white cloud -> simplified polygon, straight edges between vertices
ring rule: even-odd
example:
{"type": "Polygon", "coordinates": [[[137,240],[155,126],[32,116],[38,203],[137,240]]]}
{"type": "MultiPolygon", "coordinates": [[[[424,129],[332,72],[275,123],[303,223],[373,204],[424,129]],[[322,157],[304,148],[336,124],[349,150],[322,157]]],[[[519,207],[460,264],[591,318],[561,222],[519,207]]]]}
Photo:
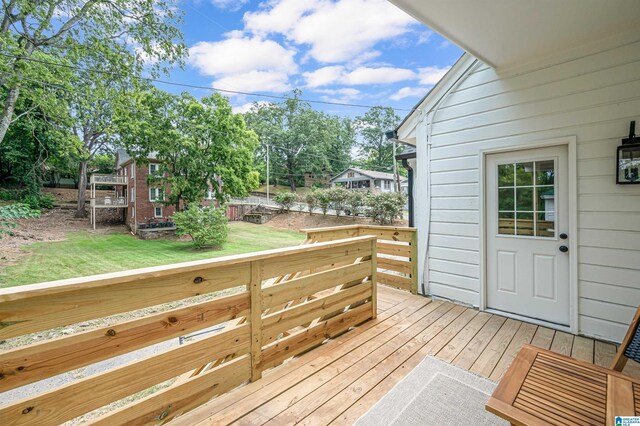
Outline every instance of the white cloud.
{"type": "Polygon", "coordinates": [[[211,0],[211,3],[218,8],[232,11],[236,11],[242,8],[250,0],[211,0]]]}
{"type": "Polygon", "coordinates": [[[338,102],[346,103],[361,97],[361,93],[359,90],[352,88],[341,88],[337,89],[319,89],[314,91],[325,95],[327,96],[321,96],[321,99],[325,101],[338,102]]]}
{"type": "Polygon", "coordinates": [[[244,14],[246,30],[259,34],[280,33],[295,43],[310,45],[309,55],[320,62],[329,63],[349,61],[367,52],[378,42],[390,39],[409,32],[416,21],[386,0],[272,0],[260,11],[244,14]]]}
{"type": "Polygon", "coordinates": [[[323,67],[311,72],[307,72],[303,74],[303,75],[307,81],[307,85],[312,88],[329,85],[333,84],[341,80],[344,73],[344,66],[329,66],[327,67],[323,67]]]}
{"type": "Polygon", "coordinates": [[[253,71],[276,71],[288,73],[293,73],[297,71],[297,66],[294,59],[296,52],[292,49],[288,49],[271,40],[264,40],[258,37],[244,37],[238,38],[233,37],[217,42],[198,42],[189,49],[189,62],[203,74],[213,76],[225,76],[253,71]]]}
{"type": "Polygon", "coordinates": [[[389,97],[392,100],[396,101],[404,99],[410,97],[417,97],[424,96],[427,92],[429,88],[421,87],[411,87],[407,86],[400,89],[395,93],[389,97]]]}
{"type": "Polygon", "coordinates": [[[257,102],[249,102],[239,105],[234,105],[232,108],[234,113],[238,113],[243,114],[250,111],[256,104],[259,105],[265,105],[270,103],[266,101],[259,101],[257,102]]]}
{"type": "Polygon", "coordinates": [[[292,88],[289,82],[289,76],[286,72],[270,71],[261,71],[256,70],[252,71],[230,75],[218,79],[213,82],[212,86],[216,88],[247,92],[271,92],[280,93],[290,91],[292,88]]]}
{"type": "Polygon", "coordinates": [[[312,88],[331,85],[333,84],[350,85],[383,84],[388,84],[408,80],[414,80],[419,76],[411,70],[402,68],[386,67],[358,67],[348,72],[343,66],[330,66],[318,69],[312,72],[308,72],[303,74],[307,81],[307,85],[312,88]]]}
{"type": "Polygon", "coordinates": [[[420,68],[419,71],[420,84],[425,85],[434,85],[449,71],[450,67],[428,67],[424,68],[420,68]]]}

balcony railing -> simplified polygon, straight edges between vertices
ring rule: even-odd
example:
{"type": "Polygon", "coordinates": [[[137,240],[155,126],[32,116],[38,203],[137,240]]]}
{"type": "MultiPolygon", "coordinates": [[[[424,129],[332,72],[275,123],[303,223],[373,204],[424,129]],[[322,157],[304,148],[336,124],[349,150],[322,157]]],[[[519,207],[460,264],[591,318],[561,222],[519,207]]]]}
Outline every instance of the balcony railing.
{"type": "Polygon", "coordinates": [[[128,207],[127,197],[121,196],[114,196],[112,197],[108,196],[100,197],[94,198],[90,200],[90,205],[97,207],[128,207]]]}
{"type": "Polygon", "coordinates": [[[87,366],[95,371],[93,375],[30,395],[25,387],[26,398],[0,406],[0,425],[21,424],[57,425],[174,378],[173,384],[119,408],[110,409],[94,422],[101,424],[156,424],[164,422],[250,380],[259,380],[263,371],[311,349],[359,324],[377,316],[375,237],[353,238],[235,256],[9,288],[0,289],[0,341],[12,338],[131,311],[126,322],[115,317],[90,330],[3,351],[0,355],[0,393],[87,366]],[[207,336],[172,348],[107,369],[101,361],[205,329],[207,336]],[[202,297],[172,310],[166,304],[195,296],[202,297]],[[139,310],[156,305],[154,310],[139,310]]]}
{"type": "Polygon", "coordinates": [[[377,236],[377,265],[379,270],[377,275],[378,283],[410,291],[413,295],[417,293],[418,280],[417,249],[417,232],[416,228],[366,225],[350,225],[342,226],[301,230],[307,234],[307,242],[311,243],[328,241],[361,236],[377,236]]]}
{"type": "Polygon", "coordinates": [[[92,174],[91,177],[91,183],[98,185],[127,185],[127,176],[110,175],[98,174],[92,174]]]}

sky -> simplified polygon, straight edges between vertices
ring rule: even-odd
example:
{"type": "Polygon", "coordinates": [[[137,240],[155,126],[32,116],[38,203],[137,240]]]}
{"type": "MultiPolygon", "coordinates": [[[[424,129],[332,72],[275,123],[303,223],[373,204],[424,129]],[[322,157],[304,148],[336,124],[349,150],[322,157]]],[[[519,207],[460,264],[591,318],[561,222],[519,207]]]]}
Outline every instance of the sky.
{"type": "MultiPolygon", "coordinates": [[[[462,54],[461,50],[385,0],[180,0],[179,7],[185,12],[182,27],[189,54],[185,67],[171,72],[170,81],[244,92],[255,92],[278,96],[289,94],[296,88],[302,90],[304,99],[366,105],[392,106],[402,118],[420,100],[462,54]]],[[[367,109],[342,106],[313,104],[314,108],[333,114],[353,117],[364,114],[367,109]]],[[[236,112],[244,112],[256,101],[270,101],[260,97],[226,94],[230,98],[236,112]]],[[[207,95],[207,90],[191,89],[195,96],[207,95]]],[[[174,92],[182,89],[160,86],[174,92]]]]}

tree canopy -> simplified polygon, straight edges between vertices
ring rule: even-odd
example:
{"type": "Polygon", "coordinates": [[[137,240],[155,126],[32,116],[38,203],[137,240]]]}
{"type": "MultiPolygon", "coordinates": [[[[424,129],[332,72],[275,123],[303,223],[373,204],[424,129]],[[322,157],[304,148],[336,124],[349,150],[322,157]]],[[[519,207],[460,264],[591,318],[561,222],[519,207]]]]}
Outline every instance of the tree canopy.
{"type": "Polygon", "coordinates": [[[151,177],[151,184],[168,189],[165,193],[165,202],[180,207],[181,201],[188,205],[197,204],[206,197],[210,189],[214,198],[222,202],[229,196],[246,196],[248,192],[258,186],[258,174],[253,167],[253,155],[258,143],[255,133],[247,129],[242,115],[234,114],[227,98],[215,93],[198,100],[188,93],[173,95],[153,88],[137,94],[133,110],[125,109],[120,111],[118,120],[121,130],[121,141],[130,153],[141,161],[152,155],[162,163],[158,174],[151,177]]]}
{"type": "Polygon", "coordinates": [[[260,147],[256,154],[256,161],[261,171],[265,170],[266,150],[268,145],[270,152],[270,172],[272,183],[283,182],[293,191],[303,182],[304,173],[308,172],[318,175],[330,176],[343,170],[351,164],[351,149],[355,142],[355,132],[349,120],[326,114],[312,109],[308,103],[301,100],[301,92],[297,89],[292,95],[280,103],[255,103],[250,111],[245,114],[248,127],[255,131],[259,137],[260,147]]]}
{"type": "Polygon", "coordinates": [[[391,107],[387,107],[377,106],[372,108],[362,116],[356,117],[355,122],[355,126],[361,136],[361,140],[359,144],[359,152],[362,157],[361,164],[363,167],[379,171],[391,171],[395,160],[393,157],[393,143],[387,140],[385,133],[390,130],[395,129],[400,121],[400,118],[391,107]]]}

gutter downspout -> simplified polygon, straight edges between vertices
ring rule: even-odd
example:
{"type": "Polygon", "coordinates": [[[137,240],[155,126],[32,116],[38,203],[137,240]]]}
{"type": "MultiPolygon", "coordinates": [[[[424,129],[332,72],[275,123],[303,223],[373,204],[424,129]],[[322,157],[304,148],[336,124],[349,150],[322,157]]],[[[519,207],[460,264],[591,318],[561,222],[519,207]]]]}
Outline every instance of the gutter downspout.
{"type": "Polygon", "coordinates": [[[413,168],[409,164],[407,159],[403,157],[402,162],[403,167],[407,170],[408,174],[408,199],[409,221],[409,227],[414,227],[414,210],[413,189],[413,185],[414,177],[413,168]]]}
{"type": "Polygon", "coordinates": [[[427,295],[425,283],[429,283],[429,254],[430,236],[431,214],[431,204],[432,200],[431,191],[431,158],[432,136],[432,131],[434,119],[442,104],[453,90],[454,90],[464,81],[465,77],[471,73],[479,64],[479,60],[475,59],[473,62],[460,76],[428,111],[420,110],[421,116],[420,123],[426,119],[426,171],[425,169],[427,186],[426,197],[427,201],[426,206],[426,229],[424,263],[423,279],[421,285],[423,295],[427,295]]]}

